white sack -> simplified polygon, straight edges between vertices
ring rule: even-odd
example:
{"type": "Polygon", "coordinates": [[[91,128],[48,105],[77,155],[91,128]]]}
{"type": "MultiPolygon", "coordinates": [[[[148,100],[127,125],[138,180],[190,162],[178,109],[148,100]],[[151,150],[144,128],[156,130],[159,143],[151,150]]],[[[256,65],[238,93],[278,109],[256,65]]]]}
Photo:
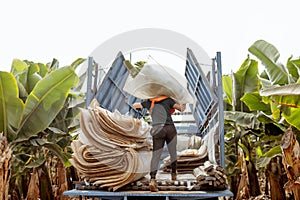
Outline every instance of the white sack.
{"type": "Polygon", "coordinates": [[[187,84],[185,78],[175,71],[165,66],[152,64],[151,65],[147,65],[143,66],[142,70],[133,78],[129,75],[127,79],[124,87],[124,91],[138,98],[143,99],[147,99],[152,98],[163,95],[168,96],[174,99],[177,103],[181,104],[194,103],[194,101],[192,97],[189,93],[186,88],[187,84]]]}

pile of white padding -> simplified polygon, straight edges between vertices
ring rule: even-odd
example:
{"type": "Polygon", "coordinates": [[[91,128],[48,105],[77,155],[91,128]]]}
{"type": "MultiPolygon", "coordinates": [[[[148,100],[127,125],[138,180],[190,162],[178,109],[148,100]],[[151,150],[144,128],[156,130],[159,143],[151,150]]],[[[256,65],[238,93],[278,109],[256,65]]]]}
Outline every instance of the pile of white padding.
{"type": "Polygon", "coordinates": [[[82,131],[79,136],[78,140],[74,140],[71,145],[74,152],[72,157],[71,162],[78,172],[81,178],[89,184],[96,185],[102,188],[114,191],[125,185],[135,181],[145,176],[149,171],[151,156],[151,144],[148,143],[147,138],[149,135],[150,127],[144,120],[136,119],[128,115],[123,115],[118,112],[119,111],[111,112],[98,106],[98,103],[94,100],[88,110],[82,108],[80,123],[82,131]]]}

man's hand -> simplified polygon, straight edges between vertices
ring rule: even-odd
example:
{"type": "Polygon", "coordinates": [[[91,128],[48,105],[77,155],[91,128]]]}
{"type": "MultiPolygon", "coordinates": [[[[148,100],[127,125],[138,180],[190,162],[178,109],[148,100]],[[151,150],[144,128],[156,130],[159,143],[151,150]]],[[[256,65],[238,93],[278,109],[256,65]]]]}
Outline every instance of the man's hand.
{"type": "Polygon", "coordinates": [[[174,108],[179,111],[182,112],[186,109],[186,104],[178,105],[180,104],[175,103],[173,107],[174,108]]]}
{"type": "Polygon", "coordinates": [[[182,104],[181,106],[182,110],[181,108],[182,112],[181,110],[182,113],[186,108],[186,104],[182,104]]]}
{"type": "Polygon", "coordinates": [[[135,103],[134,102],[133,107],[137,109],[142,108],[144,107],[140,104],[142,103],[135,103]]]}

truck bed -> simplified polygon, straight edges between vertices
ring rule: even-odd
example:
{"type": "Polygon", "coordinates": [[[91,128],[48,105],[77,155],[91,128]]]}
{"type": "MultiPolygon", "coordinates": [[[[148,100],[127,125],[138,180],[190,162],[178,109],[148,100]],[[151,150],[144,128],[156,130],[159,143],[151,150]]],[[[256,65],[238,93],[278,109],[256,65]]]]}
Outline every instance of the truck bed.
{"type": "Polygon", "coordinates": [[[78,190],[75,189],[64,192],[64,195],[71,196],[92,197],[96,197],[104,199],[118,200],[125,199],[123,200],[134,199],[145,199],[151,197],[151,199],[176,199],[180,200],[183,199],[187,200],[206,199],[215,199],[218,197],[229,196],[233,196],[232,193],[228,189],[220,191],[161,191],[157,192],[143,191],[128,191],[112,192],[97,190],[78,190]]]}
{"type": "Polygon", "coordinates": [[[149,192],[147,180],[149,180],[149,175],[145,176],[144,180],[139,180],[139,187],[133,184],[118,191],[112,192],[103,190],[103,189],[90,186],[86,186],[78,184],[76,186],[77,189],[75,189],[64,192],[64,195],[68,196],[91,197],[95,197],[103,199],[117,200],[138,199],[142,199],[144,200],[148,198],[151,199],[176,199],[180,200],[185,199],[193,200],[200,199],[217,199],[218,197],[229,196],[233,196],[232,192],[227,189],[223,190],[192,190],[188,191],[183,189],[182,184],[179,183],[185,182],[185,185],[195,181],[195,176],[190,173],[186,173],[178,174],[177,181],[171,181],[171,177],[169,173],[165,173],[159,170],[157,176],[158,188],[161,190],[157,192],[149,192]],[[133,188],[137,188],[134,191],[133,188]]]}

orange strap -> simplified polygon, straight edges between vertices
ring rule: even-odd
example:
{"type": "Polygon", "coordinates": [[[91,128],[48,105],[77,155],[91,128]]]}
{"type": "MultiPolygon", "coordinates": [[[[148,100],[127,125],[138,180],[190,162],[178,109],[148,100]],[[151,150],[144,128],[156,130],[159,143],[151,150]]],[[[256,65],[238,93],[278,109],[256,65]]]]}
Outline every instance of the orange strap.
{"type": "MultiPolygon", "coordinates": [[[[157,97],[148,99],[151,101],[150,112],[151,114],[152,112],[152,110],[156,102],[159,102],[168,98],[170,97],[167,96],[159,96],[157,97]]],[[[170,114],[173,114],[175,111],[175,109],[173,108],[170,109],[170,114]]]]}

